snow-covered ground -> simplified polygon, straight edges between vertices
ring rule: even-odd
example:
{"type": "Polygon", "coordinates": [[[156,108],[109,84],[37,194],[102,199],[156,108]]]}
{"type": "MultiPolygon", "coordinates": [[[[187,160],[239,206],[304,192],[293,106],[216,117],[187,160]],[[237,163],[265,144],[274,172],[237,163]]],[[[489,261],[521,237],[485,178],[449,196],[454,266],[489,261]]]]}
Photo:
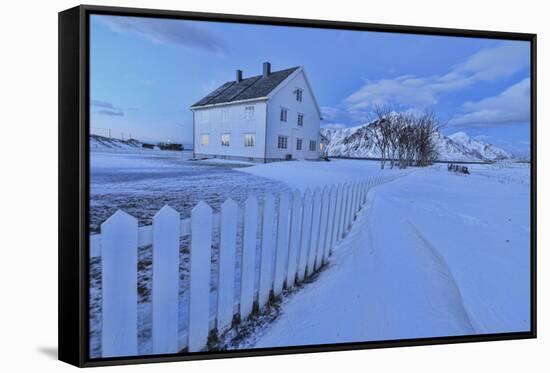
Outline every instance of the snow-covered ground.
{"type": "MultiPolygon", "coordinates": [[[[141,224],[148,224],[153,214],[165,204],[170,204],[186,218],[199,199],[205,200],[216,209],[228,196],[240,202],[252,193],[261,198],[267,192],[277,194],[295,189],[303,190],[378,176],[403,176],[369,191],[369,203],[344,241],[337,247],[327,267],[315,279],[286,294],[281,303],[254,323],[246,325],[247,334],[236,342],[225,340],[221,348],[244,348],[350,342],[528,330],[529,326],[529,165],[509,162],[490,165],[469,165],[471,176],[449,172],[444,164],[423,169],[379,170],[379,162],[358,160],[334,160],[330,162],[295,161],[253,165],[224,161],[192,161],[177,157],[155,154],[121,154],[91,152],[91,229],[96,232],[99,225],[119,207],[139,218],[141,224]]],[[[139,354],[150,353],[150,321],[151,249],[146,247],[139,251],[139,354]]],[[[91,264],[91,335],[92,353],[98,356],[100,345],[101,282],[100,263],[96,257],[91,264]]],[[[188,243],[182,240],[180,259],[180,336],[184,342],[187,319],[188,243]]],[[[215,310],[217,246],[214,242],[213,249],[211,313],[215,310]]]]}
{"type": "Polygon", "coordinates": [[[243,202],[251,193],[261,198],[266,191],[278,194],[282,191],[289,191],[288,187],[283,183],[249,174],[239,172],[234,168],[250,166],[247,162],[216,160],[198,161],[189,161],[190,153],[186,152],[115,153],[92,151],[90,157],[90,230],[95,233],[99,231],[99,226],[119,208],[139,219],[140,226],[150,224],[155,213],[167,203],[182,214],[182,217],[188,217],[192,208],[202,199],[217,211],[225,200],[230,197],[239,202],[243,202]]]}
{"type": "MultiPolygon", "coordinates": [[[[266,347],[315,344],[523,331],[529,330],[530,253],[529,168],[525,165],[508,163],[504,165],[477,165],[470,167],[471,176],[449,173],[444,165],[415,170],[406,176],[372,190],[369,197],[369,204],[346,239],[339,246],[330,260],[330,267],[319,275],[318,280],[285,300],[281,306],[281,316],[260,334],[250,340],[250,347],[266,347]]],[[[322,180],[306,175],[300,181],[277,172],[274,177],[296,187],[321,185],[322,180]]],[[[255,174],[268,175],[267,167],[262,165],[244,170],[255,174]]],[[[345,167],[354,167],[346,161],[338,161],[345,167]]],[[[336,173],[335,178],[344,177],[336,173]]]]}

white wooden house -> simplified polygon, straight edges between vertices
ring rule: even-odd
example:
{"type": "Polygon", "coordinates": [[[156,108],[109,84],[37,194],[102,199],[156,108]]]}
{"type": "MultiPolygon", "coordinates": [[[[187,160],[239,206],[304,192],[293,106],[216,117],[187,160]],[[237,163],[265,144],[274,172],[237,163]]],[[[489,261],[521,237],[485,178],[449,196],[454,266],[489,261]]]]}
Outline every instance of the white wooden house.
{"type": "Polygon", "coordinates": [[[193,114],[193,150],[195,158],[222,158],[264,162],[289,159],[318,159],[320,151],[320,131],[321,112],[306,75],[303,67],[296,67],[272,72],[270,63],[264,62],[262,75],[255,76],[243,79],[241,70],[237,70],[236,79],[225,83],[191,106],[193,114]]]}

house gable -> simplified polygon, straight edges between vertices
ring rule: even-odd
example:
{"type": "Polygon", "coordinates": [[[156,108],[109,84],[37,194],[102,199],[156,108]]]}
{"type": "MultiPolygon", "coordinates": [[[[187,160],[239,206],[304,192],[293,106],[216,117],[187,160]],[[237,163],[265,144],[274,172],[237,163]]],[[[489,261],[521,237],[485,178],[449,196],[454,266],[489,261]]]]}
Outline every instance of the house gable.
{"type": "Polygon", "coordinates": [[[320,107],[316,99],[313,91],[304,69],[302,66],[300,66],[274,89],[267,95],[267,99],[271,99],[288,84],[292,82],[296,76],[302,74],[305,81],[306,86],[311,97],[314,103],[316,109],[319,115],[319,118],[322,119],[322,115],[320,107]]]}

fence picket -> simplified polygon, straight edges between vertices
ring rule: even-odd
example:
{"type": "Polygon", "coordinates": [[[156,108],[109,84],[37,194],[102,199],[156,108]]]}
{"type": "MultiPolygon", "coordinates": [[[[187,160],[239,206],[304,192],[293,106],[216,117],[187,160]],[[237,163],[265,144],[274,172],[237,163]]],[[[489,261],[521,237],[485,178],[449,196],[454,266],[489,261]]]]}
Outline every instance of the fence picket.
{"type": "Polygon", "coordinates": [[[329,209],[329,203],[328,188],[324,187],[321,196],[321,201],[322,205],[321,210],[321,215],[319,227],[319,238],[317,247],[316,268],[321,267],[325,262],[325,254],[326,236],[328,219],[329,209]]]}
{"type": "Polygon", "coordinates": [[[316,269],[316,260],[318,245],[320,218],[322,205],[321,196],[321,192],[319,188],[316,188],[313,197],[313,206],[312,221],[311,236],[309,252],[308,257],[307,272],[307,276],[311,276],[316,269]]]}
{"type": "Polygon", "coordinates": [[[328,260],[328,257],[332,248],[332,238],[334,230],[334,211],[336,207],[336,188],[332,185],[328,193],[328,201],[327,224],[326,229],[325,244],[323,252],[323,264],[326,264],[328,260]]]}
{"type": "Polygon", "coordinates": [[[218,333],[221,333],[231,326],[234,312],[235,263],[236,261],[236,246],[237,224],[238,206],[236,202],[229,197],[221,206],[220,239],[219,259],[218,288],[217,317],[217,325],[218,333]]]}
{"type": "Polygon", "coordinates": [[[260,263],[260,278],[258,299],[259,307],[261,308],[268,302],[273,280],[273,275],[272,266],[274,253],[273,248],[273,234],[275,211],[275,204],[273,194],[267,193],[264,197],[262,232],[260,263]]]}
{"type": "Polygon", "coordinates": [[[350,186],[351,185],[347,184],[344,187],[343,202],[343,206],[342,213],[343,213],[342,222],[341,237],[339,238],[344,238],[347,232],[348,221],[350,204],[349,202],[350,192],[350,186]]]}
{"type": "Polygon", "coordinates": [[[335,233],[333,239],[333,245],[334,245],[340,240],[341,234],[341,221],[343,205],[343,192],[344,186],[341,184],[339,184],[337,190],[337,203],[335,213],[335,233]]]}
{"type": "Polygon", "coordinates": [[[241,273],[241,286],[240,309],[240,314],[241,320],[246,319],[250,314],[253,308],[254,294],[255,268],[257,237],[258,207],[257,199],[253,196],[249,196],[245,202],[244,219],[243,249],[241,262],[242,266],[241,273]]]}
{"type": "Polygon", "coordinates": [[[274,285],[273,287],[275,296],[277,296],[282,292],[283,286],[287,276],[287,265],[289,246],[289,219],[290,215],[289,213],[290,199],[288,194],[284,193],[280,195],[279,202],[279,207],[277,231],[277,242],[276,255],[275,270],[274,285]]]}
{"type": "Polygon", "coordinates": [[[201,200],[193,209],[191,213],[191,236],[190,265],[189,312],[188,335],[188,348],[189,352],[195,352],[200,351],[206,346],[208,338],[210,317],[209,312],[210,286],[211,248],[212,240],[212,210],[210,206],[201,200]]]}
{"type": "Polygon", "coordinates": [[[102,357],[127,356],[138,355],[137,345],[137,256],[138,224],[137,219],[120,210],[119,210],[101,225],[102,245],[102,357]]]}
{"type": "Polygon", "coordinates": [[[359,208],[361,205],[361,183],[357,183],[356,187],[357,189],[356,195],[355,198],[355,219],[353,220],[357,219],[357,216],[359,212],[359,208]]]}
{"type": "Polygon", "coordinates": [[[305,275],[308,258],[309,247],[310,245],[312,222],[312,197],[311,193],[309,189],[307,189],[304,195],[303,206],[303,217],[302,230],[301,241],[300,254],[298,268],[298,281],[303,281],[305,275]]]}
{"type": "Polygon", "coordinates": [[[341,186],[339,183],[334,190],[334,209],[332,214],[333,216],[332,226],[332,230],[330,244],[329,255],[331,254],[337,242],[338,227],[339,221],[338,221],[340,205],[339,207],[339,201],[341,190],[341,186]]]}
{"type": "Polygon", "coordinates": [[[170,206],[166,205],[153,216],[153,253],[152,264],[153,268],[152,283],[153,324],[152,328],[153,348],[153,353],[178,353],[178,314],[179,292],[179,272],[180,214],[170,206]]]}
{"type": "Polygon", "coordinates": [[[355,182],[352,186],[352,207],[350,211],[349,229],[351,226],[355,219],[357,210],[357,196],[358,186],[355,182]]]}
{"type": "Polygon", "coordinates": [[[293,194],[290,231],[290,238],[288,260],[288,266],[286,283],[287,287],[292,287],[295,283],[298,260],[300,249],[300,243],[302,227],[302,198],[299,191],[295,191],[293,194]]]}

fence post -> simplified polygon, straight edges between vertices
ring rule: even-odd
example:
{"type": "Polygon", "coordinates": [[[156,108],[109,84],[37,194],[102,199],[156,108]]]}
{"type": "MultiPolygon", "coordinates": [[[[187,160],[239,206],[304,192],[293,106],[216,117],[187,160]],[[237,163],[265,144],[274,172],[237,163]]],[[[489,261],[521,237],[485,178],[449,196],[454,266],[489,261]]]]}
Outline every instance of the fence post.
{"type": "Polygon", "coordinates": [[[258,305],[260,309],[266,304],[269,299],[270,291],[272,286],[273,276],[272,266],[273,260],[273,244],[274,240],[273,233],[274,226],[275,206],[273,194],[267,193],[264,197],[262,231],[260,262],[260,276],[258,300],[258,305]]]}
{"type": "Polygon", "coordinates": [[[337,203],[335,211],[335,230],[333,240],[333,244],[335,244],[340,240],[341,234],[341,223],[343,203],[343,192],[344,186],[340,183],[337,188],[337,203]]]}
{"type": "Polygon", "coordinates": [[[300,193],[297,189],[293,194],[292,205],[292,209],[290,231],[290,239],[288,261],[288,267],[286,285],[288,289],[293,286],[295,282],[298,263],[298,259],[300,250],[300,243],[302,228],[302,198],[300,193]]]}
{"type": "Polygon", "coordinates": [[[332,240],[334,229],[334,222],[336,199],[336,189],[333,184],[330,189],[328,195],[328,208],[327,225],[326,232],[325,245],[323,255],[323,264],[326,264],[328,260],[328,257],[332,248],[332,240]]]}
{"type": "Polygon", "coordinates": [[[153,268],[152,283],[152,298],[153,320],[152,330],[153,348],[153,353],[178,353],[178,315],[179,293],[179,263],[180,231],[180,214],[170,206],[166,205],[153,216],[153,253],[152,264],[153,268]]]}
{"type": "Polygon", "coordinates": [[[309,189],[307,189],[304,195],[303,206],[303,218],[301,240],[300,254],[298,268],[298,281],[303,281],[305,274],[307,263],[311,236],[312,218],[312,198],[311,193],[309,189]]]}
{"type": "Polygon", "coordinates": [[[119,210],[101,225],[102,247],[102,357],[125,356],[137,355],[137,260],[138,226],[137,219],[120,210],[119,210]]]}
{"type": "Polygon", "coordinates": [[[317,246],[317,255],[315,265],[316,269],[320,267],[324,264],[325,260],[325,252],[326,238],[327,228],[329,209],[329,203],[328,188],[324,187],[322,192],[321,199],[322,206],[321,209],[321,215],[319,229],[319,238],[317,246]]]}
{"type": "Polygon", "coordinates": [[[352,189],[352,206],[349,224],[349,229],[351,229],[351,227],[354,221],[355,221],[356,215],[357,209],[356,211],[357,203],[356,205],[357,199],[358,184],[354,182],[352,189]]]}
{"type": "Polygon", "coordinates": [[[193,209],[191,213],[191,239],[190,262],[189,312],[188,335],[188,348],[189,352],[195,352],[200,351],[206,346],[209,332],[210,310],[210,278],[211,256],[212,232],[212,210],[210,206],[201,200],[193,209]]]}
{"type": "Polygon", "coordinates": [[[340,238],[344,238],[346,234],[347,230],[349,213],[350,203],[350,186],[351,185],[347,184],[344,186],[343,203],[343,207],[342,214],[343,212],[342,221],[342,225],[341,234],[340,238]]]}
{"type": "Polygon", "coordinates": [[[284,282],[287,276],[287,264],[289,248],[289,215],[290,199],[288,194],[284,193],[279,196],[278,226],[277,227],[277,238],[276,259],[275,266],[274,289],[274,295],[277,296],[282,292],[284,282]]]}
{"type": "Polygon", "coordinates": [[[218,334],[222,333],[231,326],[234,312],[234,298],[235,276],[237,223],[238,207],[237,203],[229,197],[221,206],[220,231],[219,265],[218,282],[217,324],[218,334]]]}
{"type": "Polygon", "coordinates": [[[313,197],[313,208],[312,219],[311,238],[310,242],[309,255],[307,267],[307,276],[311,276],[316,269],[316,257],[318,246],[319,230],[321,210],[321,192],[319,188],[316,188],[313,197]]]}
{"type": "Polygon", "coordinates": [[[243,250],[241,264],[241,286],[240,309],[240,314],[241,320],[246,319],[252,311],[254,298],[255,265],[257,238],[258,214],[258,203],[256,197],[250,195],[245,202],[244,217],[243,250]]]}

